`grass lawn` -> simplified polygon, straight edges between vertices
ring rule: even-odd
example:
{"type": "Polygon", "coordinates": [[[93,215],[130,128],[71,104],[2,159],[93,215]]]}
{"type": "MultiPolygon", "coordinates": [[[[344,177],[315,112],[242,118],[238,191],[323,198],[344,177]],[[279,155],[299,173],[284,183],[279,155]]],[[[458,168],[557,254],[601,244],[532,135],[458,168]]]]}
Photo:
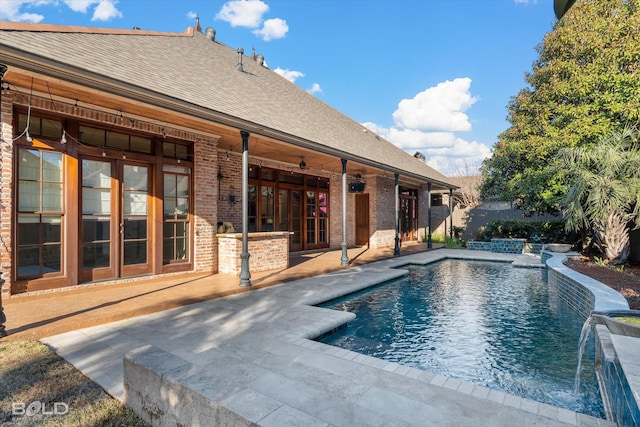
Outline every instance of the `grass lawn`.
{"type": "Polygon", "coordinates": [[[38,341],[24,340],[0,341],[0,425],[5,427],[14,426],[119,426],[148,426],[145,422],[81,373],[72,365],[68,363],[38,341]]]}

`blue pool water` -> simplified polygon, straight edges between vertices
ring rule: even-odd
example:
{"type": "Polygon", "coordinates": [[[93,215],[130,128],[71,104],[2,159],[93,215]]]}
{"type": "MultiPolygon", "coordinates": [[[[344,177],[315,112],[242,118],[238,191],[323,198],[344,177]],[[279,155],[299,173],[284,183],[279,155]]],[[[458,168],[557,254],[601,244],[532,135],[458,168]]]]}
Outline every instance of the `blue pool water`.
{"type": "Polygon", "coordinates": [[[540,402],[603,418],[604,412],[595,374],[593,340],[587,347],[583,360],[579,394],[574,393],[579,338],[583,320],[555,298],[548,288],[545,269],[514,268],[510,264],[475,261],[446,260],[427,266],[409,266],[409,276],[323,304],[323,306],[355,313],[358,317],[346,327],[320,339],[324,343],[481,385],[540,402]]]}

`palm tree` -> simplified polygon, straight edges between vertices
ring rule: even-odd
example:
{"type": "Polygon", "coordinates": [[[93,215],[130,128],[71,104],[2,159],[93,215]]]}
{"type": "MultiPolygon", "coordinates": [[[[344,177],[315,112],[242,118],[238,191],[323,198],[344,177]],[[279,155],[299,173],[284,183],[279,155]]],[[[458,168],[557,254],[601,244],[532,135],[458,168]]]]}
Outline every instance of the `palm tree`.
{"type": "Polygon", "coordinates": [[[616,132],[589,147],[567,147],[560,151],[560,166],[567,176],[570,187],[563,204],[563,210],[566,220],[566,228],[571,231],[590,230],[595,234],[595,239],[606,258],[611,264],[621,264],[627,261],[630,253],[629,230],[640,227],[640,146],[638,142],[638,131],[626,127],[623,131],[616,132]]]}

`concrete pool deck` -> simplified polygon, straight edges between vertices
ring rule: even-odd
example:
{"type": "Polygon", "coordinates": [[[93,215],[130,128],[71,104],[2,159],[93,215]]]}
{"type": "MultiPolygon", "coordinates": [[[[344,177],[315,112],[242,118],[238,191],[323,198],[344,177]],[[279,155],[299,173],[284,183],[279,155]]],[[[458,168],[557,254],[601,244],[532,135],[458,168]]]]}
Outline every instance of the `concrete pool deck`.
{"type": "MultiPolygon", "coordinates": [[[[441,249],[381,261],[270,287],[47,337],[41,340],[116,398],[124,399],[123,358],[129,352],[129,361],[152,368],[164,378],[191,386],[249,424],[265,426],[414,426],[437,425],[466,426],[616,426],[610,422],[438,375],[344,350],[310,340],[349,320],[350,314],[310,306],[401,275],[404,271],[392,268],[411,263],[425,263],[449,257],[507,261],[524,260],[519,256],[472,251],[441,249]]],[[[539,258],[529,257],[532,263],[539,258]]]]}

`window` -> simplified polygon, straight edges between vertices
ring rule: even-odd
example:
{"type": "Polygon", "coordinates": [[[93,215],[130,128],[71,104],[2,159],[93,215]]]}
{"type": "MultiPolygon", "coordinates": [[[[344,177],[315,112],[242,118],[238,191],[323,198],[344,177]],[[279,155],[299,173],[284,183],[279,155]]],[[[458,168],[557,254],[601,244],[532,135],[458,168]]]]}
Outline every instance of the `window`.
{"type": "Polygon", "coordinates": [[[319,213],[318,224],[318,243],[328,243],[328,194],[325,192],[318,192],[318,209],[319,213]]]}
{"type": "Polygon", "coordinates": [[[17,249],[18,253],[17,268],[17,275],[19,279],[38,276],[49,273],[60,273],[62,264],[63,171],[61,154],[38,150],[20,148],[18,154],[18,206],[17,249]]]}
{"type": "Polygon", "coordinates": [[[265,232],[269,232],[274,231],[275,209],[275,200],[274,187],[266,186],[261,186],[261,231],[265,232]]]}
{"type": "Polygon", "coordinates": [[[19,113],[18,118],[18,129],[20,133],[24,132],[27,127],[27,123],[28,121],[29,134],[32,136],[40,136],[53,139],[60,139],[62,135],[62,122],[58,120],[53,120],[32,115],[30,116],[24,113],[19,113]]]}
{"type": "Polygon", "coordinates": [[[163,263],[167,264],[175,262],[184,262],[189,260],[190,200],[191,200],[190,189],[190,169],[170,166],[164,166],[164,207],[163,230],[163,263]]]}
{"type": "Polygon", "coordinates": [[[162,146],[163,148],[163,156],[166,157],[185,160],[189,158],[189,146],[185,145],[168,142],[163,142],[162,146]]]}
{"type": "Polygon", "coordinates": [[[82,144],[98,147],[108,148],[125,151],[137,152],[151,154],[153,145],[151,139],[137,136],[85,126],[81,125],[79,128],[79,139],[82,144]]]}

